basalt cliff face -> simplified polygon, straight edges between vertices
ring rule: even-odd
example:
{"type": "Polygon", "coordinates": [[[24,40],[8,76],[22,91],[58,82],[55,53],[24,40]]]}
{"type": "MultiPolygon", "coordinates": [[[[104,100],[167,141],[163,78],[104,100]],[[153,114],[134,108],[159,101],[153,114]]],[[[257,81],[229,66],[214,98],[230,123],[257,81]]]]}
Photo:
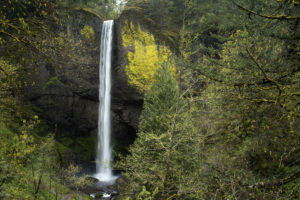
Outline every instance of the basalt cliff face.
{"type": "MultiPolygon", "coordinates": [[[[70,62],[55,65],[43,62],[38,63],[36,72],[33,72],[30,78],[35,84],[24,89],[24,97],[34,105],[40,117],[46,121],[49,126],[53,131],[58,142],[65,146],[63,154],[68,159],[80,161],[94,161],[97,136],[98,104],[99,70],[99,62],[101,30],[103,21],[99,17],[92,13],[81,10],[72,11],[70,19],[66,23],[66,31],[70,31],[75,39],[83,41],[83,48],[87,50],[81,54],[82,60],[88,62],[70,62]],[[86,38],[84,32],[90,32],[92,37],[86,38]]],[[[133,142],[138,126],[138,119],[142,108],[143,98],[134,87],[129,86],[125,72],[125,67],[127,63],[127,49],[122,46],[122,39],[120,29],[122,25],[115,22],[112,70],[112,103],[111,107],[112,125],[112,140],[115,151],[125,152],[128,145],[133,142]]]]}

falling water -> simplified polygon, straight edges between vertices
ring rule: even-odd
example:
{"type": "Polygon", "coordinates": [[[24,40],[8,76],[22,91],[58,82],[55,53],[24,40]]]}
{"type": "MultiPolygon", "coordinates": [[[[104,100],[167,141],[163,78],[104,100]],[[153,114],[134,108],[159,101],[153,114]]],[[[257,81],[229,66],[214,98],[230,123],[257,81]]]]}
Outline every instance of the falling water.
{"type": "Polygon", "coordinates": [[[103,23],[101,39],[100,53],[99,76],[99,103],[98,126],[98,138],[96,168],[96,173],[95,177],[102,182],[112,182],[116,179],[112,174],[111,164],[112,158],[111,158],[110,135],[111,130],[110,121],[110,115],[111,93],[111,57],[113,29],[113,20],[108,20],[103,23]]]}

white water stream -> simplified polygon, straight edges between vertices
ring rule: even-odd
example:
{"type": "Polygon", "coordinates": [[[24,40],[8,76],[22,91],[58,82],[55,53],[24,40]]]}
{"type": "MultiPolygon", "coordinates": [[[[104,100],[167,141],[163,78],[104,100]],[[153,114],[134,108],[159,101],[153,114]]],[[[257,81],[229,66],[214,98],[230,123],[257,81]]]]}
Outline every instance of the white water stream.
{"type": "Polygon", "coordinates": [[[112,49],[113,27],[113,20],[107,20],[109,21],[104,21],[102,29],[101,38],[100,54],[99,75],[99,108],[98,121],[98,143],[97,147],[96,170],[96,174],[93,176],[101,182],[113,183],[116,178],[117,177],[113,176],[111,165],[112,159],[111,144],[111,121],[110,117],[111,97],[111,59],[112,49]]]}

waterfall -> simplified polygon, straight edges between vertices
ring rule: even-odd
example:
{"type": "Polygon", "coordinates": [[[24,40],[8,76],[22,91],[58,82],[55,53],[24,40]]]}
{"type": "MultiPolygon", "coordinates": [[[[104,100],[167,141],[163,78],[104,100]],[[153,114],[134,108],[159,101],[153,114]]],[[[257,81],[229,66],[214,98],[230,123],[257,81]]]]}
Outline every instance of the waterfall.
{"type": "Polygon", "coordinates": [[[111,94],[111,60],[112,48],[113,26],[113,20],[108,20],[103,23],[101,38],[100,54],[99,75],[99,92],[98,125],[98,143],[97,148],[96,169],[96,173],[95,177],[102,182],[111,182],[115,180],[115,178],[112,173],[111,165],[112,157],[110,140],[111,128],[110,116],[111,94]]]}

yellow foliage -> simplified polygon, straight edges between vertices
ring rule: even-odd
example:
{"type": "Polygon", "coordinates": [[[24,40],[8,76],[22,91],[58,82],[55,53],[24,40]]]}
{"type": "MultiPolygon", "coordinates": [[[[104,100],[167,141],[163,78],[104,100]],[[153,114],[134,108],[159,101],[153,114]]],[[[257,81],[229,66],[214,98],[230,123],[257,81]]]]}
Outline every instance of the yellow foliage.
{"type": "Polygon", "coordinates": [[[130,51],[127,56],[128,56],[129,65],[126,66],[125,71],[128,78],[129,84],[135,86],[138,91],[142,93],[150,89],[152,83],[154,79],[154,75],[156,71],[161,65],[163,62],[168,63],[173,74],[176,74],[176,70],[174,66],[174,62],[171,58],[172,52],[164,45],[160,45],[156,44],[154,36],[146,31],[142,30],[140,26],[135,26],[131,23],[126,23],[122,29],[122,35],[123,45],[126,47],[133,47],[135,51],[130,51]]]}

